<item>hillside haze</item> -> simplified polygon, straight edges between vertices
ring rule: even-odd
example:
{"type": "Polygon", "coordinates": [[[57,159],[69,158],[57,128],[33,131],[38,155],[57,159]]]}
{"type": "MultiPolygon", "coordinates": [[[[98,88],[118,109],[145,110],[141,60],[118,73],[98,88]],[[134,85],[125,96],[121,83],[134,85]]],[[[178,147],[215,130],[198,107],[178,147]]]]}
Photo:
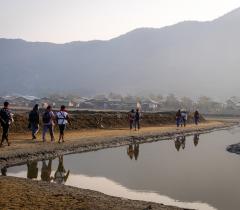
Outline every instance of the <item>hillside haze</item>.
{"type": "Polygon", "coordinates": [[[93,94],[102,92],[137,93],[144,91],[166,94],[171,93],[190,96],[208,95],[221,98],[234,95],[239,95],[240,89],[240,9],[237,9],[211,22],[204,22],[188,21],[159,29],[145,28],[137,29],[119,37],[106,41],[74,42],[63,44],[58,44],[38,42],[28,42],[18,39],[0,39],[0,94],[18,93],[35,95],[58,92],[72,92],[84,95],[93,94]]]}

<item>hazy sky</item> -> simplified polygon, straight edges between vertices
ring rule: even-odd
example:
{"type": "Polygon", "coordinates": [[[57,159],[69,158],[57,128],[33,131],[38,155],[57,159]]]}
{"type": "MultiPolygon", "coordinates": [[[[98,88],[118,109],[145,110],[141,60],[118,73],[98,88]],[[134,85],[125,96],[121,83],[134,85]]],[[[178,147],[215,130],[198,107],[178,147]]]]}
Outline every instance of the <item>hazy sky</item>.
{"type": "Polygon", "coordinates": [[[77,40],[109,39],[125,33],[136,28],[143,27],[160,27],[176,23],[185,20],[195,20],[204,21],[214,19],[240,6],[239,0],[0,0],[0,37],[9,38],[21,38],[33,41],[47,41],[60,43],[77,40]]]}

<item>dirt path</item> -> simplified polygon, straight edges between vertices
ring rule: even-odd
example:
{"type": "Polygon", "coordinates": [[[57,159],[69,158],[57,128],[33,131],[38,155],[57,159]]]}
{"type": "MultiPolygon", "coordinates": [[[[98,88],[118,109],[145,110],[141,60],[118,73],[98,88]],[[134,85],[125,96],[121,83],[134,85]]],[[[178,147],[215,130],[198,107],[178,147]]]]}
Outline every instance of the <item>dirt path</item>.
{"type": "MultiPolygon", "coordinates": [[[[0,149],[0,168],[5,166],[9,166],[27,162],[27,161],[32,159],[36,159],[40,160],[46,158],[51,158],[61,154],[66,154],[76,152],[83,152],[106,148],[111,147],[115,147],[128,144],[134,141],[141,143],[155,141],[160,140],[163,138],[173,138],[177,134],[190,134],[197,131],[200,132],[204,132],[213,129],[220,128],[231,125],[231,123],[227,123],[215,121],[209,121],[198,126],[192,125],[194,124],[189,125],[185,128],[177,128],[173,125],[158,127],[150,127],[144,128],[139,131],[129,131],[128,129],[114,130],[87,130],[66,132],[66,139],[65,143],[58,144],[57,142],[52,142],[48,141],[44,143],[40,140],[36,141],[32,141],[30,138],[30,134],[10,134],[11,146],[5,146],[0,149]]],[[[40,139],[40,136],[37,137],[40,139]]],[[[57,132],[56,135],[57,138],[57,132]]]]}

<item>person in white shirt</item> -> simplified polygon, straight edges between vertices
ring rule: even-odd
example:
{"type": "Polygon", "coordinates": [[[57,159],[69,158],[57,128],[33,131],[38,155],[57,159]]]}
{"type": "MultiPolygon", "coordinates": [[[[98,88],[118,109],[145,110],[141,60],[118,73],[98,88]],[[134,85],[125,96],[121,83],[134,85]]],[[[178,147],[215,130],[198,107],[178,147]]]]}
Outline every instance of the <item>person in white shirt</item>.
{"type": "Polygon", "coordinates": [[[59,139],[58,143],[62,142],[61,141],[61,139],[63,143],[64,141],[64,133],[66,126],[67,123],[71,123],[70,122],[69,116],[65,109],[65,107],[66,106],[62,105],[60,111],[56,113],[57,122],[59,127],[60,134],[59,135],[59,139]]]}

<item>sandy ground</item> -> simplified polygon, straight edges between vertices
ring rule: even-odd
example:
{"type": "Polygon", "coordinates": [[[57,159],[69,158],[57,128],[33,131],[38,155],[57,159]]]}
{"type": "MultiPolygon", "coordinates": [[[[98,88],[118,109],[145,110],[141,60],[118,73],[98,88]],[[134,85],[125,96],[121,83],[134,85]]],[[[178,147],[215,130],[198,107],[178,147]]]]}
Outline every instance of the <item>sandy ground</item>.
{"type": "Polygon", "coordinates": [[[42,209],[53,209],[94,210],[145,210],[151,209],[158,210],[180,210],[181,208],[166,206],[159,204],[147,202],[137,201],[113,197],[89,190],[85,190],[72,187],[39,181],[34,181],[11,177],[0,177],[1,194],[0,199],[0,209],[3,210],[14,209],[18,210],[35,209],[33,210],[42,209]]]}
{"type": "MultiPolygon", "coordinates": [[[[140,143],[156,141],[163,139],[173,138],[177,135],[182,134],[190,135],[196,132],[207,132],[211,130],[225,128],[234,124],[227,122],[210,121],[197,126],[193,125],[189,125],[185,128],[177,128],[173,125],[161,127],[150,127],[144,128],[139,131],[129,131],[128,129],[114,130],[84,130],[76,132],[66,132],[66,142],[62,144],[48,142],[34,141],[30,140],[30,134],[10,134],[12,145],[0,148],[0,167],[9,166],[26,163],[30,159],[40,160],[55,157],[61,154],[66,154],[76,152],[85,152],[112,147],[116,147],[129,144],[134,141],[140,143]]],[[[116,209],[143,209],[177,209],[179,208],[165,206],[160,204],[156,204],[139,201],[135,201],[108,196],[97,192],[70,187],[62,185],[51,184],[39,181],[35,181],[10,177],[6,177],[0,176],[1,195],[0,198],[0,209],[84,209],[89,210],[116,209]],[[151,208],[147,208],[150,204],[151,208]]]]}

